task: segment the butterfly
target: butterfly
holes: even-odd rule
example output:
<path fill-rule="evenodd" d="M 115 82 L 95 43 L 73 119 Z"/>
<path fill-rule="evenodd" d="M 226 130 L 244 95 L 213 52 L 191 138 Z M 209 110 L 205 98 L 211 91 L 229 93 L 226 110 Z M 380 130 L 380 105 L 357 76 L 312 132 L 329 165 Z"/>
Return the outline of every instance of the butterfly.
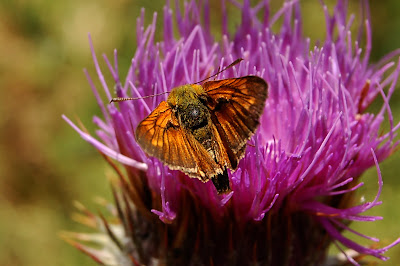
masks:
<path fill-rule="evenodd" d="M 193 84 L 185 85 L 172 89 L 166 101 L 162 101 L 145 119 L 138 124 L 135 133 L 136 141 L 147 154 L 157 158 L 173 170 L 179 170 L 193 178 L 197 178 L 204 182 L 212 181 L 219 195 L 231 191 L 227 169 L 236 170 L 240 159 L 244 157 L 247 142 L 254 133 L 259 124 L 259 120 L 264 108 L 267 97 L 267 84 L 262 78 L 255 76 L 244 76 L 244 77 L 210 81 L 206 81 L 203 85 Z"/>

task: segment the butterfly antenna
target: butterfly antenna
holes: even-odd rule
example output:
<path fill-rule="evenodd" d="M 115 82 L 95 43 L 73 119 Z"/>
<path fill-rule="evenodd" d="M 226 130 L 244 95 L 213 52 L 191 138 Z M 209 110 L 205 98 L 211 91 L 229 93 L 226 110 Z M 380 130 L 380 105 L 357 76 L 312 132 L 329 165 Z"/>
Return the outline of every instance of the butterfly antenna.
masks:
<path fill-rule="evenodd" d="M 220 67 L 218 67 L 217 72 L 217 74 L 220 70 Z M 214 77 L 214 81 L 216 78 L 217 77 Z"/>
<path fill-rule="evenodd" d="M 158 93 L 158 94 L 151 95 L 140 97 L 132 98 L 134 97 L 120 97 L 112 98 L 110 101 L 110 103 L 115 102 L 119 102 L 133 100 L 143 99 L 152 97 L 161 95 L 169 93 L 169 91 L 165 91 L 167 92 Z"/>
<path fill-rule="evenodd" d="M 240 63 L 243 59 L 241 58 L 239 58 L 229 65 L 221 70 L 219 70 L 214 74 L 202 80 L 195 83 L 194 84 L 202 83 L 203 82 L 211 78 L 216 76 L 222 72 Z"/>

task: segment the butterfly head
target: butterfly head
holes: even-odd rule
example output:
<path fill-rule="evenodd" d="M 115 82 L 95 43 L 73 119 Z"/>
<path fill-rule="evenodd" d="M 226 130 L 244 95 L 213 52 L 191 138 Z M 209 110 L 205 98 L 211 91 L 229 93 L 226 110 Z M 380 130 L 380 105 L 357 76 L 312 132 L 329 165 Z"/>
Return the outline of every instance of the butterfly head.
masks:
<path fill-rule="evenodd" d="M 210 117 L 209 111 L 205 103 L 206 98 L 206 94 L 202 86 L 194 84 L 190 84 L 174 88 L 171 92 L 167 100 L 167 102 L 170 106 L 176 115 L 180 120 L 181 124 L 187 129 L 193 130 L 204 126 L 208 124 Z"/>
<path fill-rule="evenodd" d="M 202 86 L 194 84 L 187 84 L 189 85 L 185 85 L 174 88 L 170 93 L 167 100 L 168 104 L 172 107 L 179 106 L 183 106 L 188 103 L 197 102 L 201 96 L 205 94 L 205 92 Z"/>

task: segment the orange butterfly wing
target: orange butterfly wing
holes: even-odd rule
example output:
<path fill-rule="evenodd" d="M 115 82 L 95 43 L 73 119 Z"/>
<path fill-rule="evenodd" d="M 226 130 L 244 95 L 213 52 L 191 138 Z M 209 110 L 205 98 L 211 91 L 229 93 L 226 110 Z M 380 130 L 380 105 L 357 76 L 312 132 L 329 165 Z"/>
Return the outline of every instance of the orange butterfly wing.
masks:
<path fill-rule="evenodd" d="M 211 118 L 218 131 L 230 160 L 231 168 L 236 169 L 238 161 L 243 157 L 247 141 L 254 133 L 259 123 L 259 119 L 263 111 L 267 95 L 267 84 L 263 79 L 255 76 L 244 76 L 246 77 L 204 82 L 203 87 L 207 94 L 208 100 L 207 104 L 211 111 Z M 235 155 L 230 154 L 231 150 Z"/>
<path fill-rule="evenodd" d="M 223 169 L 213 160 L 202 145 L 194 138 L 192 134 L 187 133 L 180 125 L 172 110 L 166 101 L 162 101 L 154 111 L 138 125 L 135 134 L 137 142 L 148 155 L 159 158 L 164 163 L 172 170 L 179 170 L 189 175 L 189 176 L 198 178 L 204 182 L 209 180 L 213 176 L 223 173 Z"/>

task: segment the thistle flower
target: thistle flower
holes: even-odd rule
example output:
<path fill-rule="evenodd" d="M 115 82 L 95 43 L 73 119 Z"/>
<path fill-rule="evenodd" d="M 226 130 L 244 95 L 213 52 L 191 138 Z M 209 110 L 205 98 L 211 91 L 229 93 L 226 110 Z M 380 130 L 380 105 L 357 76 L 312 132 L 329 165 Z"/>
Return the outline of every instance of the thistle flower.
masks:
<path fill-rule="evenodd" d="M 321 44 L 310 48 L 310 40 L 303 35 L 299 1 L 286 2 L 278 12 L 271 16 L 268 0 L 262 1 L 254 7 L 246 0 L 241 4 L 231 1 L 242 13 L 242 21 L 233 35 L 228 32 L 228 16 L 222 1 L 222 41 L 215 42 L 210 30 L 208 2 L 187 1 L 182 14 L 178 4 L 173 12 L 169 5 L 164 8 L 163 28 L 164 34 L 162 42 L 154 42 L 157 13 L 149 27 L 144 28 L 144 10 L 137 22 L 137 34 L 138 46 L 124 84 L 120 81 L 116 51 L 114 65 L 104 56 L 105 61 L 114 79 L 113 85 L 106 84 L 91 43 L 91 48 L 98 76 L 109 100 L 113 97 L 110 88 L 114 88 L 117 97 L 132 97 L 157 96 L 113 104 L 104 104 L 88 74 L 88 79 L 104 116 L 94 118 L 99 140 L 80 129 L 65 117 L 66 121 L 87 141 L 101 152 L 119 175 L 120 185 L 114 188 L 115 205 L 111 212 L 119 218 L 119 223 L 111 223 L 100 217 L 89 213 L 87 223 L 92 223 L 105 233 L 101 238 L 96 235 L 76 234 L 73 238 L 101 243 L 102 249 L 95 249 L 73 242 L 78 247 L 103 264 L 136 265 L 328 265 L 327 249 L 331 243 L 356 251 L 357 257 L 343 252 L 349 262 L 356 265 L 361 255 L 370 255 L 385 261 L 384 251 L 399 243 L 400 239 L 385 247 L 377 249 L 363 246 L 345 237 L 342 232 L 347 231 L 374 241 L 380 241 L 348 228 L 351 221 L 375 221 L 382 217 L 364 216 L 364 212 L 380 204 L 379 198 L 383 184 L 378 163 L 392 154 L 398 143 L 393 140 L 400 124 L 394 124 L 389 102 L 400 72 L 400 65 L 387 61 L 399 52 L 393 53 L 376 65 L 369 64 L 371 45 L 371 30 L 367 1 L 362 2 L 367 15 L 360 28 L 360 33 L 365 32 L 365 46 L 361 47 L 361 39 L 353 40 L 350 30 L 354 17 L 347 14 L 346 1 L 338 0 L 332 16 L 323 4 L 326 20 L 326 38 Z M 259 128 L 251 140 L 237 170 L 229 173 L 232 190 L 228 195 L 218 195 L 211 182 L 203 183 L 178 171 L 172 171 L 155 158 L 147 157 L 134 139 L 135 126 L 168 96 L 162 93 L 180 85 L 195 83 L 238 58 L 245 58 L 242 63 L 218 75 L 218 79 L 254 75 L 264 78 L 269 85 L 269 94 Z M 360 180 L 362 172 L 376 165 L 379 185 L 376 197 L 371 202 L 357 203 L 354 198 L 355 193 L 363 184 Z M 382 97 L 384 104 L 377 114 L 367 113 L 367 107 L 378 97 Z M 391 126 L 387 133 L 378 133 L 386 113 Z M 279 32 L 275 33 L 271 28 L 279 19 L 283 22 Z M 177 29 L 178 38 L 174 38 L 174 24 Z M 263 13 L 263 18 L 259 21 L 257 14 Z"/>

